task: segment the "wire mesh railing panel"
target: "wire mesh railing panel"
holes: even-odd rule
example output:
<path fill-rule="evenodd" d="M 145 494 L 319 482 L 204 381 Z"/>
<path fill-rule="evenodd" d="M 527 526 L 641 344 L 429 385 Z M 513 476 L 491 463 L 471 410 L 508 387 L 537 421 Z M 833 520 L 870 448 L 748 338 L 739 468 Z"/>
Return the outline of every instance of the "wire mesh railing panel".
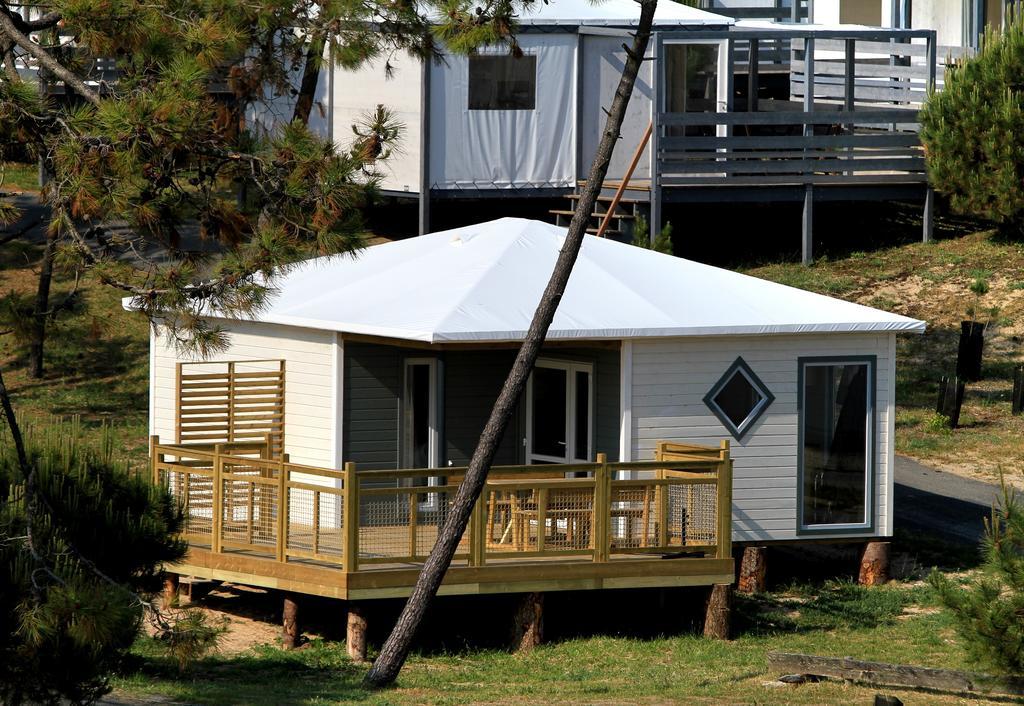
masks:
<path fill-rule="evenodd" d="M 667 520 L 669 545 L 691 545 L 713 545 L 717 543 L 717 486 L 714 482 L 703 484 L 675 484 L 667 486 L 668 496 Z"/>
<path fill-rule="evenodd" d="M 484 535 L 488 550 L 499 550 L 513 551 L 517 549 L 519 538 L 517 520 L 533 503 L 531 491 L 488 489 L 485 495 L 486 519 Z"/>
<path fill-rule="evenodd" d="M 240 460 L 223 461 L 222 470 L 221 509 L 221 539 L 225 545 L 250 549 L 275 554 L 280 531 L 278 514 L 280 510 L 280 469 L 275 465 L 252 463 Z"/>
<path fill-rule="evenodd" d="M 342 491 L 327 487 L 321 490 L 303 484 L 303 487 L 288 487 L 288 510 L 286 543 L 286 552 L 291 555 L 312 557 L 340 561 L 343 553 L 343 504 Z"/>
<path fill-rule="evenodd" d="M 410 506 L 415 505 L 414 511 L 416 532 L 413 542 L 413 556 L 424 557 L 428 554 L 435 544 L 442 525 L 450 514 L 455 495 L 454 491 L 434 491 L 428 492 L 411 494 Z M 461 554 L 469 551 L 470 538 L 468 525 L 460 539 L 456 553 Z"/>
<path fill-rule="evenodd" d="M 594 488 L 565 489 L 548 489 L 547 494 L 542 525 L 538 527 L 538 521 L 533 521 L 534 533 L 543 532 L 545 537 L 542 545 L 543 551 L 555 551 L 578 550 L 592 548 L 594 523 Z"/>
<path fill-rule="evenodd" d="M 164 484 L 182 509 L 184 516 L 183 533 L 192 544 L 209 544 L 212 536 L 212 522 L 214 513 L 213 482 L 210 474 L 194 471 L 186 467 L 168 464 L 158 469 L 160 482 Z"/>
<path fill-rule="evenodd" d="M 653 547 L 661 545 L 659 531 L 660 527 L 659 502 L 663 488 L 656 484 L 612 488 L 610 502 L 611 535 L 613 546 L 620 549 Z"/>
<path fill-rule="evenodd" d="M 393 493 L 373 494 L 365 494 L 360 496 L 358 533 L 360 559 L 395 559 L 409 556 L 409 520 L 406 494 Z"/>

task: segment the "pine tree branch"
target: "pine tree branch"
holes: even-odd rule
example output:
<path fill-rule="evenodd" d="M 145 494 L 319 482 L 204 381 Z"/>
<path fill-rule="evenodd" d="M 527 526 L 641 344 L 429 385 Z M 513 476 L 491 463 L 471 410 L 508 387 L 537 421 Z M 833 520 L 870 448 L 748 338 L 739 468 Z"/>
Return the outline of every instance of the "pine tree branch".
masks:
<path fill-rule="evenodd" d="M 98 108 L 101 103 L 100 95 L 87 86 L 78 76 L 58 62 L 55 58 L 42 47 L 34 42 L 25 34 L 19 31 L 13 18 L 14 14 L 4 6 L 0 6 L 0 32 L 35 58 L 39 63 L 41 67 L 45 68 L 81 97 Z"/>

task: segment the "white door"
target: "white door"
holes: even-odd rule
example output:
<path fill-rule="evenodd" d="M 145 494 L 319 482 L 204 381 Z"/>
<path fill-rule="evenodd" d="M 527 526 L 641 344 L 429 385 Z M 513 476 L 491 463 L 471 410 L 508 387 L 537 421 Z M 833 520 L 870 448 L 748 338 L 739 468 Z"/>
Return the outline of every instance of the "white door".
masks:
<path fill-rule="evenodd" d="M 529 381 L 527 392 L 527 416 L 526 463 L 569 463 L 590 461 L 593 456 L 593 366 L 589 364 L 557 361 L 538 361 Z"/>

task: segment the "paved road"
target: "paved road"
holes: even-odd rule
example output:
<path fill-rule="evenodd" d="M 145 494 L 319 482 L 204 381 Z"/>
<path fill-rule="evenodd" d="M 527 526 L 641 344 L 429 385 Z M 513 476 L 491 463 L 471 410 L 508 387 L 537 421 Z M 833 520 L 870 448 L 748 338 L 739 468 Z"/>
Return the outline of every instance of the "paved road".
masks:
<path fill-rule="evenodd" d="M 897 527 L 924 531 L 964 543 L 974 543 L 981 539 L 983 532 L 983 518 L 988 517 L 1000 491 L 997 485 L 981 482 L 925 466 L 909 458 L 897 456 L 895 467 L 895 520 Z"/>

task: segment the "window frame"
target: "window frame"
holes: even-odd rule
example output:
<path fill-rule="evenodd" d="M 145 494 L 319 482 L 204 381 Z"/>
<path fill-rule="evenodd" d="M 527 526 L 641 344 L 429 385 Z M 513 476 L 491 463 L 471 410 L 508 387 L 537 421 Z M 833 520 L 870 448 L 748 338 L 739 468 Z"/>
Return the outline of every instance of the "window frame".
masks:
<path fill-rule="evenodd" d="M 876 533 L 877 521 L 878 448 L 877 405 L 877 355 L 847 355 L 843 356 L 811 356 L 798 358 L 797 391 L 797 484 L 796 535 L 801 536 L 834 535 L 872 535 Z M 804 520 L 804 452 L 805 368 L 810 365 L 833 366 L 845 364 L 852 365 L 866 364 L 868 368 L 866 406 L 866 450 L 864 508 L 865 521 L 861 523 L 844 523 L 805 525 Z"/>
<path fill-rule="evenodd" d="M 466 90 L 466 110 L 473 112 L 494 112 L 498 111 L 515 112 L 534 112 L 537 108 L 538 86 L 538 53 L 526 51 L 522 56 L 517 58 L 508 53 L 486 52 L 481 52 L 469 55 L 467 59 Z M 473 80 L 472 75 L 472 62 L 481 59 L 493 60 L 498 59 L 506 59 L 514 61 L 521 61 L 528 58 L 533 65 L 532 80 L 532 107 L 474 107 L 471 101 Z"/>
<path fill-rule="evenodd" d="M 590 462 L 594 456 L 594 419 L 596 406 L 594 396 L 595 374 L 593 363 L 545 359 L 537 361 L 534 367 L 562 370 L 566 372 L 566 442 L 564 457 L 533 453 L 533 411 L 534 377 L 533 372 L 528 379 L 526 401 L 526 425 L 524 441 L 525 462 L 528 466 L 536 460 L 549 463 L 568 464 L 582 462 Z M 575 450 L 576 432 L 575 420 L 576 414 L 576 372 L 586 372 L 588 376 L 588 408 L 587 420 L 588 434 L 587 459 L 573 458 L 569 452 Z"/>
<path fill-rule="evenodd" d="M 729 432 L 738 441 L 742 441 L 768 408 L 775 401 L 775 396 L 768 387 L 756 374 L 740 355 L 721 376 L 712 388 L 703 398 L 704 403 Z M 717 396 L 732 379 L 736 373 L 742 374 L 747 380 L 762 396 L 761 402 L 755 405 L 739 425 L 735 424 L 715 400 Z"/>

